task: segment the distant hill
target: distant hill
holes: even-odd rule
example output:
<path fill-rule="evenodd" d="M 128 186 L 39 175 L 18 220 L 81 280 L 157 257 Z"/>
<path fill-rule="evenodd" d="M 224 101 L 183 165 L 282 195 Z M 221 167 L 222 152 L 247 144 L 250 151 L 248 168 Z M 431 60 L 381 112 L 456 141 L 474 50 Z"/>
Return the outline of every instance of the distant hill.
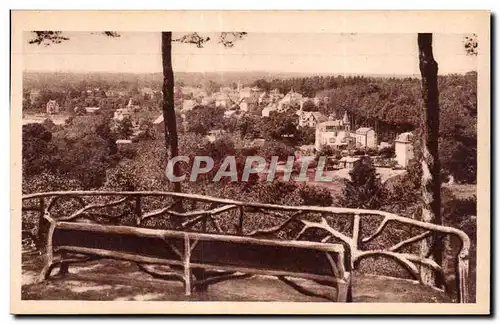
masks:
<path fill-rule="evenodd" d="M 141 73 L 143 74 L 129 73 L 93 72 L 51 72 L 25 71 L 23 74 L 23 84 L 25 88 L 43 88 L 47 86 L 51 87 L 68 86 L 80 84 L 83 82 L 96 87 L 100 86 L 109 87 L 127 87 L 134 83 L 139 87 L 150 87 L 157 90 L 161 89 L 163 77 L 161 72 L 153 73 Z M 244 85 L 248 85 L 259 79 L 264 79 L 268 81 L 275 79 L 285 79 L 318 76 L 336 75 L 334 74 L 304 73 L 274 72 L 257 71 L 226 72 L 223 71 L 219 72 L 174 72 L 175 79 L 176 83 L 182 83 L 193 86 L 202 85 L 211 80 L 220 84 L 229 86 L 231 84 L 240 82 Z M 366 77 L 376 77 L 380 78 L 395 77 L 399 78 L 420 77 L 417 75 L 368 75 L 367 73 Z M 353 76 L 356 74 L 348 74 L 345 76 Z"/>

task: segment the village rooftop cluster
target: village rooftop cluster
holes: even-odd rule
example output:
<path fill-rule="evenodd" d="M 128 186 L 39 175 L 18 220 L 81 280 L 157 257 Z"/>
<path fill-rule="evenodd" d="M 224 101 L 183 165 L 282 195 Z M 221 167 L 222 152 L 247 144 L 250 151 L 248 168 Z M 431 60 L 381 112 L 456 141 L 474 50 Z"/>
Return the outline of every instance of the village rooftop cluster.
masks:
<path fill-rule="evenodd" d="M 296 116 L 297 128 L 307 127 L 315 130 L 314 144 L 300 146 L 295 153 L 297 160 L 308 160 L 308 156 L 321 153 L 325 148 L 332 148 L 343 153 L 342 157 L 333 161 L 335 168 L 352 168 L 354 164 L 361 156 L 352 153 L 360 149 L 376 151 L 385 148 L 394 147 L 394 157 L 391 164 L 392 169 L 405 169 L 413 156 L 413 134 L 409 132 L 398 134 L 392 144 L 378 141 L 377 131 L 372 127 L 360 127 L 352 129 L 352 119 L 345 110 L 342 116 L 329 115 L 325 117 L 317 108 L 329 103 L 328 97 L 317 96 L 309 98 L 291 89 L 288 93 L 283 94 L 277 89 L 266 91 L 254 86 L 243 86 L 238 82 L 236 86 L 222 86 L 216 91 L 210 92 L 202 86 L 175 86 L 175 97 L 176 111 L 181 117 L 184 125 L 190 122 L 186 118 L 187 112 L 194 111 L 200 107 L 215 107 L 225 109 L 223 118 L 228 119 L 232 118 L 239 119 L 247 115 L 258 116 L 263 119 L 277 113 L 290 112 Z M 114 126 L 125 120 L 131 120 L 131 134 L 126 138 L 116 140 L 117 145 L 130 145 L 143 132 L 139 125 L 140 116 L 144 108 L 125 91 L 107 90 L 104 94 L 109 98 L 117 97 L 123 99 L 129 97 L 126 104 L 114 110 L 113 116 Z M 46 117 L 56 120 L 61 113 L 61 108 L 56 99 L 51 99 L 45 105 L 45 116 L 37 121 L 42 122 Z M 139 95 L 150 100 L 161 101 L 162 94 L 160 90 L 154 90 L 148 87 L 144 87 L 138 90 Z M 162 133 L 164 129 L 163 116 L 159 110 L 154 116 L 151 112 L 148 117 L 158 132 Z M 102 107 L 97 106 L 77 107 L 73 109 L 75 114 L 98 114 Z M 225 131 L 221 129 L 211 129 L 205 137 L 212 143 L 224 135 Z M 40 91 L 33 89 L 30 94 L 31 101 L 35 100 Z M 103 89 L 88 89 L 87 93 L 103 92 Z M 326 160 L 327 169 L 332 167 L 332 161 Z M 252 142 L 261 144 L 266 141 L 262 139 Z M 34 122 L 32 117 L 27 122 Z"/>

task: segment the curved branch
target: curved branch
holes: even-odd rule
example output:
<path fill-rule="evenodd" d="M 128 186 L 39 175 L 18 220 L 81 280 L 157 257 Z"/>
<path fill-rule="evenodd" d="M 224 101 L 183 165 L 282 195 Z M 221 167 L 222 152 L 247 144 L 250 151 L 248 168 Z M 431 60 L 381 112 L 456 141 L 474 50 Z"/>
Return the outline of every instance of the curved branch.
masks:
<path fill-rule="evenodd" d="M 284 276 L 278 276 L 278 279 L 284 283 L 291 287 L 300 293 L 301 293 L 308 296 L 326 299 L 330 301 L 334 300 L 333 299 L 333 298 L 325 294 L 322 294 L 314 292 L 308 289 L 303 287 L 296 283 L 291 280 L 288 279 Z"/>
<path fill-rule="evenodd" d="M 223 275 L 219 275 L 204 279 L 200 280 L 197 280 L 194 284 L 195 288 L 197 286 L 203 286 L 212 284 L 228 280 L 249 278 L 253 276 L 253 274 L 221 274 Z"/>
<path fill-rule="evenodd" d="M 300 220 L 305 226 L 301 232 L 302 232 L 302 234 L 307 230 L 311 228 L 317 228 L 322 229 L 330 233 L 331 235 L 332 236 L 337 238 L 341 240 L 347 244 L 351 247 L 352 247 L 352 239 L 331 227 L 327 222 L 325 218 L 322 218 L 321 222 L 320 223 L 307 221 L 305 220 Z"/>
<path fill-rule="evenodd" d="M 264 234 L 270 234 L 275 233 L 280 231 L 293 221 L 295 221 L 298 216 L 302 214 L 303 214 L 303 212 L 299 212 L 294 214 L 280 224 L 277 225 L 266 229 L 256 230 L 252 231 L 244 236 L 256 236 Z"/>
<path fill-rule="evenodd" d="M 50 210 L 58 199 L 61 197 L 59 196 L 55 196 L 51 198 L 44 211 L 44 213 L 50 212 Z"/>
<path fill-rule="evenodd" d="M 361 242 L 366 243 L 372 240 L 381 234 L 381 233 L 391 219 L 385 217 L 380 224 L 376 231 L 370 235 L 371 236 L 362 239 Z"/>
<path fill-rule="evenodd" d="M 181 227 L 184 228 L 189 228 L 193 226 L 201 221 L 207 217 L 209 216 L 207 215 L 201 215 L 186 221 L 181 224 Z"/>
<path fill-rule="evenodd" d="M 328 235 L 322 239 L 321 242 L 321 243 L 325 243 L 329 240 L 330 240 L 332 236 L 330 235 Z"/>
<path fill-rule="evenodd" d="M 88 205 L 84 207 L 70 215 L 66 217 L 63 217 L 57 219 L 60 221 L 67 221 L 76 218 L 85 212 L 89 210 L 99 208 L 103 208 L 115 206 L 127 201 L 131 198 L 129 197 L 125 197 L 123 198 L 109 203 L 99 204 L 94 204 Z"/>
<path fill-rule="evenodd" d="M 56 201 L 65 196 L 53 196 L 49 201 L 46 208 L 45 207 L 44 213 L 49 213 L 54 205 L 55 205 Z M 82 197 L 76 196 L 69 196 L 69 198 L 76 200 L 80 205 L 82 208 L 85 207 L 85 202 Z"/>
<path fill-rule="evenodd" d="M 144 220 L 151 217 L 158 216 L 165 213 L 172 208 L 179 202 L 177 201 L 174 202 L 166 207 L 154 210 L 150 212 L 146 213 L 142 215 L 141 220 Z"/>
<path fill-rule="evenodd" d="M 164 272 L 148 269 L 147 266 L 140 263 L 136 263 L 140 271 L 144 272 L 152 276 L 153 278 L 165 280 L 177 280 L 184 281 L 184 279 L 182 275 L 173 271 L 165 272 Z"/>
<path fill-rule="evenodd" d="M 168 210 L 166 213 L 173 216 L 182 217 L 187 217 L 200 216 L 205 215 L 212 216 L 228 211 L 238 207 L 235 205 L 226 205 L 221 207 L 207 210 L 194 211 L 186 212 L 179 212 Z"/>
<path fill-rule="evenodd" d="M 352 256 L 353 260 L 352 263 L 358 263 L 364 258 L 375 256 L 383 256 L 391 258 L 399 263 L 399 264 L 404 266 L 413 277 L 416 280 L 420 280 L 419 271 L 414 262 L 418 262 L 424 264 L 425 261 L 422 260 L 418 257 L 410 254 L 406 254 L 386 251 L 378 250 L 372 250 L 366 251 L 356 253 Z"/>
<path fill-rule="evenodd" d="M 432 234 L 429 230 L 425 232 L 400 242 L 387 249 L 390 252 L 395 252 L 405 246 L 418 241 L 427 237 L 431 235 Z"/>
<path fill-rule="evenodd" d="M 290 216 L 277 212 L 275 212 L 270 210 L 266 210 L 262 208 L 256 208 L 248 212 L 253 213 L 260 213 L 283 219 L 289 218 Z"/>

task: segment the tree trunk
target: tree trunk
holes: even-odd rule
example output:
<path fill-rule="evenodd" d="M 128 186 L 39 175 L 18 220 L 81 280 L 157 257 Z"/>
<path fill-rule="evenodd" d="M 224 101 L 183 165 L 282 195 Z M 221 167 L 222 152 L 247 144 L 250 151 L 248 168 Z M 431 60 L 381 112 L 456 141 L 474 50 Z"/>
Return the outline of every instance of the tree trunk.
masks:
<path fill-rule="evenodd" d="M 166 154 L 166 161 L 178 155 L 178 140 L 174 100 L 174 77 L 172 65 L 171 48 L 172 50 L 172 32 L 162 32 L 162 55 L 163 77 L 163 101 L 162 108 L 164 123 Z M 177 162 L 173 167 L 173 174 L 176 176 L 180 176 L 180 168 Z M 180 182 L 174 182 L 173 188 L 174 192 L 181 192 L 181 186 Z"/>
<path fill-rule="evenodd" d="M 429 223 L 441 224 L 440 207 L 441 203 L 440 190 L 440 166 L 438 152 L 439 122 L 439 100 L 437 76 L 438 69 L 438 65 L 433 56 L 432 41 L 432 34 L 428 33 L 418 33 L 419 65 L 422 78 L 422 94 L 424 103 L 421 115 L 421 135 L 420 139 L 421 149 L 421 155 L 422 177 L 421 181 L 422 197 L 422 207 L 421 220 Z M 420 252 L 422 256 L 430 256 L 440 265 L 442 261 L 442 254 L 443 250 L 441 242 L 432 237 L 422 242 Z M 421 279 L 424 284 L 441 286 L 443 282 L 436 282 L 436 277 L 433 272 L 426 267 L 421 267 L 420 270 Z"/>

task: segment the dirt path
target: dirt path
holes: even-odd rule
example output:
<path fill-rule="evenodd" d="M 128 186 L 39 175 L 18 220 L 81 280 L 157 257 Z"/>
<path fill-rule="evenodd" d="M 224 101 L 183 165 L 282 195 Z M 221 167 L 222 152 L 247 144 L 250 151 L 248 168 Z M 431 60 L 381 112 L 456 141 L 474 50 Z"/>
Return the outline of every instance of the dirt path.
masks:
<path fill-rule="evenodd" d="M 28 300 L 94 300 L 181 301 L 253 301 L 324 302 L 325 300 L 306 296 L 299 293 L 272 277 L 258 276 L 247 279 L 228 281 L 210 286 L 207 292 L 195 292 L 189 297 L 184 296 L 184 289 L 181 283 L 154 279 L 139 270 L 134 263 L 110 260 L 96 261 L 70 267 L 70 274 L 62 278 L 55 276 L 43 283 L 35 283 L 41 267 L 42 261 L 40 257 L 27 259 L 23 268 L 23 275 L 22 298 Z M 354 302 L 422 302 L 433 303 L 450 301 L 442 293 L 432 288 L 423 286 L 409 281 L 353 273 L 353 296 Z M 303 280 L 303 283 L 321 293 L 335 293 L 330 289 Z"/>

